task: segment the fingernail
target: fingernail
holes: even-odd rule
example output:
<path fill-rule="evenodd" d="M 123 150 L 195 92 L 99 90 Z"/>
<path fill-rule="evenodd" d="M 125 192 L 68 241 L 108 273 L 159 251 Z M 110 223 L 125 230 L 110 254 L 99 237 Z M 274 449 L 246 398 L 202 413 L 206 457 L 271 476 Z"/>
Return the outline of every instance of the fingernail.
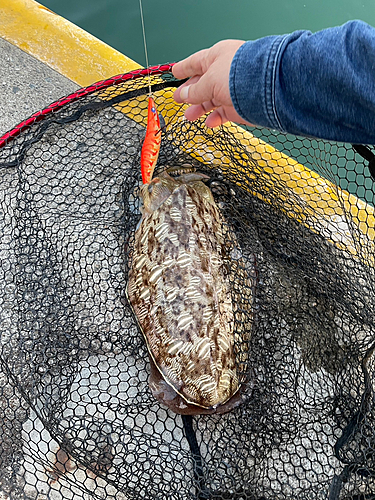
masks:
<path fill-rule="evenodd" d="M 189 86 L 185 86 L 187 87 L 183 87 L 180 92 L 180 96 L 181 100 L 186 101 L 188 100 L 189 88 Z"/>

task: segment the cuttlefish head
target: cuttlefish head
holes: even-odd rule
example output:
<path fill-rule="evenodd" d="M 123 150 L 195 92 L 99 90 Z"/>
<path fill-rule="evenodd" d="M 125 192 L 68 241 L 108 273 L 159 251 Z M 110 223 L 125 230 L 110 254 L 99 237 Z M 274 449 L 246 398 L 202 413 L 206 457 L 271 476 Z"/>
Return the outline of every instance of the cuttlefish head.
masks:
<path fill-rule="evenodd" d="M 174 167 L 164 170 L 160 175 L 156 177 L 149 183 L 142 185 L 140 189 L 140 194 L 143 204 L 142 212 L 144 217 L 152 213 L 160 207 L 171 195 L 174 191 L 182 186 L 187 185 L 191 187 L 198 192 L 200 196 L 212 203 L 213 199 L 210 189 L 202 181 L 209 179 L 207 175 L 194 171 L 189 167 L 185 166 L 181 168 Z"/>

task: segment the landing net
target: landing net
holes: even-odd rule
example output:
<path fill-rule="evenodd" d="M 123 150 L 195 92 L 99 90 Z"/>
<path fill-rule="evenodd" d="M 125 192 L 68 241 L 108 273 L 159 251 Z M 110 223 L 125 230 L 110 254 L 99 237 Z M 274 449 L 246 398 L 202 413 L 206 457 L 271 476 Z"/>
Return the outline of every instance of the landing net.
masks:
<path fill-rule="evenodd" d="M 242 500 L 375 500 L 374 326 L 375 322 L 374 184 L 367 162 L 349 145 L 301 138 L 257 128 L 246 130 L 231 125 L 209 131 L 202 120 L 190 123 L 183 119 L 183 109 L 173 101 L 173 91 L 178 84 L 167 65 L 152 69 L 151 84 L 156 103 L 166 122 L 156 175 L 169 166 L 190 165 L 209 177 L 208 185 L 238 244 L 234 253 L 250 265 L 255 281 L 250 322 L 245 322 L 249 340 L 242 404 L 225 414 L 179 416 L 155 400 L 148 385 L 150 369 L 147 348 L 125 294 L 128 272 L 128 253 L 140 215 L 136 192 L 140 182 L 139 158 L 147 118 L 148 72 L 141 71 L 119 76 L 84 89 L 52 105 L 15 128 L 0 141 L 0 499 L 33 500 L 233 499 Z M 245 292 L 237 278 L 232 295 L 239 305 Z M 372 147 L 364 155 L 372 159 Z"/>

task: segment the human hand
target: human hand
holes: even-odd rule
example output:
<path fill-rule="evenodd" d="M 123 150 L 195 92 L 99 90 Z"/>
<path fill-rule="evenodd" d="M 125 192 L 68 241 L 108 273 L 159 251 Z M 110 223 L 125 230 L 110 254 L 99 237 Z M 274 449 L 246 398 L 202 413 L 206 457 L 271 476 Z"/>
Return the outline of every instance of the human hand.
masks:
<path fill-rule="evenodd" d="M 242 118 L 235 110 L 231 100 L 229 88 L 229 77 L 231 62 L 238 48 L 245 42 L 240 40 L 222 40 L 209 49 L 204 49 L 177 63 L 172 68 L 172 73 L 177 79 L 190 78 L 174 92 L 174 99 L 179 103 L 185 102 L 191 104 L 185 112 L 185 117 L 192 121 L 211 111 L 206 120 L 206 125 L 211 128 L 216 127 L 229 121 L 233 121 L 237 123 L 251 125 Z"/>

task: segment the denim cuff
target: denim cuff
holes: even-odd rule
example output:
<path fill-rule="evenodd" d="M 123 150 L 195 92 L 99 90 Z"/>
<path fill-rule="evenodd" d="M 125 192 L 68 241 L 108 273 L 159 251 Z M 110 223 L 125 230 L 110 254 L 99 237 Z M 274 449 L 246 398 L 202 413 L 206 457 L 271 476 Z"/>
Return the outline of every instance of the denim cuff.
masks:
<path fill-rule="evenodd" d="M 281 130 L 282 126 L 277 113 L 275 90 L 275 76 L 277 72 L 280 57 L 287 35 L 282 36 L 269 36 L 253 41 L 248 41 L 239 48 L 232 61 L 229 80 L 230 94 L 235 109 L 240 116 L 253 124 Z"/>
<path fill-rule="evenodd" d="M 251 123 L 273 129 L 284 130 L 277 108 L 277 83 L 281 58 L 286 45 L 294 39 L 299 37 L 302 32 L 298 31 L 288 35 L 269 36 L 253 41 L 248 41 L 239 48 L 234 57 L 231 65 L 229 83 L 231 99 L 235 109 L 240 116 Z"/>

